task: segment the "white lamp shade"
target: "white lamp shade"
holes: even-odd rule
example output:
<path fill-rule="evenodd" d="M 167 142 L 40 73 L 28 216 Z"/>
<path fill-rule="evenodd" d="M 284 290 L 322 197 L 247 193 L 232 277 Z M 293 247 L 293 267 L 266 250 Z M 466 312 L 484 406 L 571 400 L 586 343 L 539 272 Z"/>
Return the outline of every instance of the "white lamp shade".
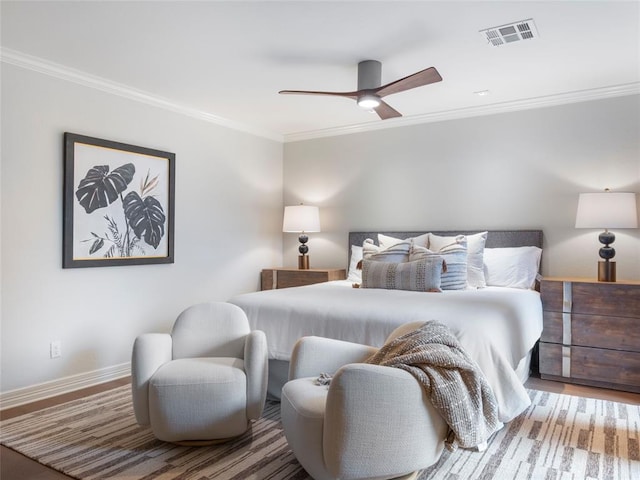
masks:
<path fill-rule="evenodd" d="M 600 228 L 607 229 L 638 228 L 638 220 L 635 193 L 613 192 L 601 192 L 597 193 L 581 193 L 579 197 L 575 228 Z"/>
<path fill-rule="evenodd" d="M 320 232 L 319 208 L 316 206 L 299 205 L 295 206 L 285 206 L 283 225 L 283 232 Z"/>

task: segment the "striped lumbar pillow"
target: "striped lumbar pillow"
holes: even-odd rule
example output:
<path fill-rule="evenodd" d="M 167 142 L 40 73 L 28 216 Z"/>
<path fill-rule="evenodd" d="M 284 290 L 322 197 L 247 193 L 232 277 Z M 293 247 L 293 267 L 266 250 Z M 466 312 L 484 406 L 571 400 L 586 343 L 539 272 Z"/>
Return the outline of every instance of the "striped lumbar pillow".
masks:
<path fill-rule="evenodd" d="M 432 255 L 415 261 L 399 263 L 385 262 L 363 259 L 362 288 L 375 288 L 432 292 L 440 292 L 441 278 L 445 265 L 442 256 Z"/>

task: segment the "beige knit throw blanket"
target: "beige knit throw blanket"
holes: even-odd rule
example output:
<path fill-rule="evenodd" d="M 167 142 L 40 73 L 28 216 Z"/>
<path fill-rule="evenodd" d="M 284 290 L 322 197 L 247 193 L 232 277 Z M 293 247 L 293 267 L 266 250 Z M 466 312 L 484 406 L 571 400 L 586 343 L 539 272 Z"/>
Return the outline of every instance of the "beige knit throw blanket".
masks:
<path fill-rule="evenodd" d="M 375 354 L 366 360 L 366 363 L 398 368 L 408 371 L 419 381 L 436 410 L 440 413 L 449 426 L 453 435 L 448 435 L 447 448 L 453 449 L 458 445 L 464 448 L 477 447 L 487 441 L 493 433 L 502 427 L 502 423 L 498 420 L 498 410 L 495 397 L 483 374 L 472 359 L 462 348 L 459 342 L 446 326 L 436 321 L 428 321 L 417 329 L 389 341 Z"/>

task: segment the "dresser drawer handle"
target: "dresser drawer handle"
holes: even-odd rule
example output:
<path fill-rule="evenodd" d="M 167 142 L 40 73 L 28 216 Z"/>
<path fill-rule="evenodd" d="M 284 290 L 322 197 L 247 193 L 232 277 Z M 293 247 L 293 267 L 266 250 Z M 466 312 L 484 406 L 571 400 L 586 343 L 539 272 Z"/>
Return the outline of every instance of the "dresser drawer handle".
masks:
<path fill-rule="evenodd" d="M 572 282 L 563 281 L 563 313 L 570 313 L 572 310 Z"/>
<path fill-rule="evenodd" d="M 563 345 L 568 346 L 572 345 L 572 317 L 571 313 L 562 313 L 562 341 Z"/>
<path fill-rule="evenodd" d="M 562 346 L 562 377 L 571 377 L 571 346 Z"/>

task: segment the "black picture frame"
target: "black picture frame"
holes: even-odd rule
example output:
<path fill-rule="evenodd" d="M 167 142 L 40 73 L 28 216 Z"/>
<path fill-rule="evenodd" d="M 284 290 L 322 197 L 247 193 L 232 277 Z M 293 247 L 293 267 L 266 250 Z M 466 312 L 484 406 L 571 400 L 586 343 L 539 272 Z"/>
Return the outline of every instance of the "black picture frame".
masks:
<path fill-rule="evenodd" d="M 175 154 L 167 152 L 68 132 L 64 132 L 63 268 L 99 267 L 174 263 L 175 169 Z"/>

